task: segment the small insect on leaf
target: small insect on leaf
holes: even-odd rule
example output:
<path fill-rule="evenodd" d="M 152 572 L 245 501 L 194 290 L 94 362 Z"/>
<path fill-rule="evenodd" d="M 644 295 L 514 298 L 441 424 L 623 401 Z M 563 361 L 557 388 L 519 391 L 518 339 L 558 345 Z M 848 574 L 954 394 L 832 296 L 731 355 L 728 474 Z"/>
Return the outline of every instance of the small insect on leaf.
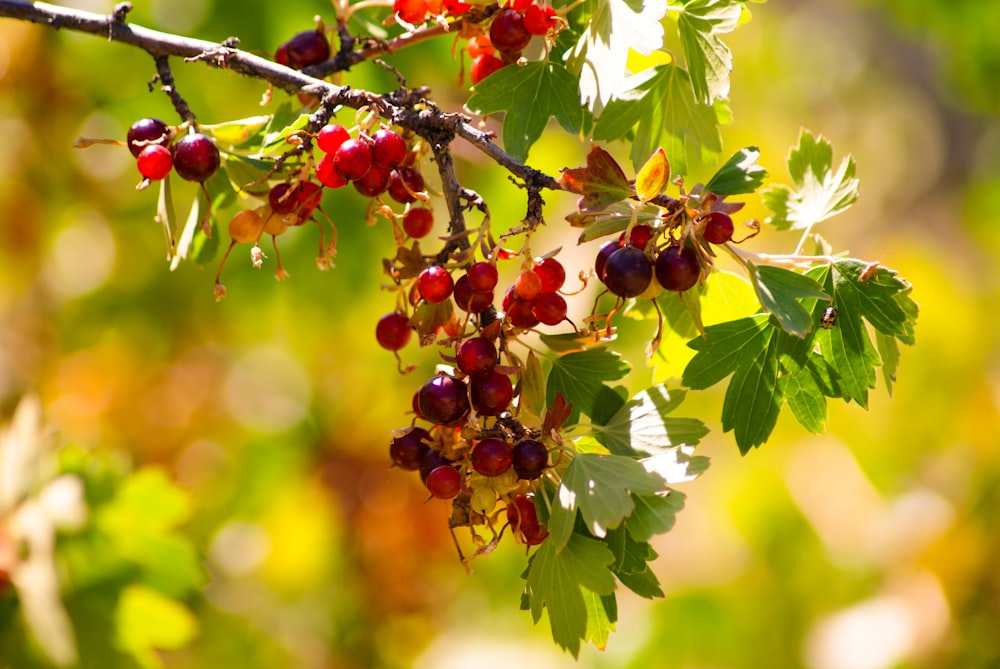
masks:
<path fill-rule="evenodd" d="M 832 306 L 827 306 L 824 310 L 820 323 L 821 327 L 825 329 L 830 329 L 834 327 L 838 313 L 836 308 Z"/>

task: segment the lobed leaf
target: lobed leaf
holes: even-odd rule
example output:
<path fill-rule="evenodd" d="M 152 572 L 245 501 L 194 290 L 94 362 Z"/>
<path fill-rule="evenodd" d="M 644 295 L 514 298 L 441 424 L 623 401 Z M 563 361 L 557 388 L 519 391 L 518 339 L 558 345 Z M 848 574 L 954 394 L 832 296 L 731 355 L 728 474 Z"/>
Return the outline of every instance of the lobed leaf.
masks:
<path fill-rule="evenodd" d="M 807 299 L 828 301 L 832 299 L 813 278 L 787 269 L 748 262 L 747 267 L 750 278 L 764 312 L 772 314 L 785 331 L 798 337 L 802 338 L 813 329 L 813 319 L 811 314 L 799 300 Z"/>
<path fill-rule="evenodd" d="M 597 437 L 612 454 L 634 457 L 645 455 L 658 455 L 673 447 L 683 444 L 692 445 L 698 443 L 709 431 L 702 421 L 692 418 L 668 417 L 669 413 L 683 402 L 686 394 L 683 390 L 670 391 L 663 385 L 658 385 L 641 392 L 615 412 L 597 433 Z"/>
<path fill-rule="evenodd" d="M 768 173 L 766 169 L 756 163 L 761 153 L 757 147 L 746 147 L 736 153 L 713 175 L 705 186 L 703 191 L 723 196 L 752 193 L 756 191 L 767 177 Z"/>
<path fill-rule="evenodd" d="M 683 4 L 678 16 L 678 29 L 695 97 L 698 101 L 710 104 L 716 100 L 726 98 L 729 92 L 730 82 L 729 74 L 732 69 L 732 53 L 718 35 L 732 32 L 738 24 L 744 9 L 740 3 L 733 0 L 691 0 Z"/>
<path fill-rule="evenodd" d="M 578 203 L 578 210 L 583 213 L 599 213 L 614 204 L 631 197 L 634 191 L 624 172 L 611 155 L 601 147 L 593 146 L 588 154 L 586 168 L 563 168 L 557 181 L 568 191 L 582 195 Z"/>
<path fill-rule="evenodd" d="M 606 383 L 624 378 L 631 367 L 617 354 L 604 347 L 599 347 L 561 355 L 553 363 L 546 382 L 546 402 L 551 405 L 557 394 L 561 394 L 574 406 L 568 418 L 569 423 L 577 422 L 581 413 L 590 416 L 599 400 L 600 394 Z"/>

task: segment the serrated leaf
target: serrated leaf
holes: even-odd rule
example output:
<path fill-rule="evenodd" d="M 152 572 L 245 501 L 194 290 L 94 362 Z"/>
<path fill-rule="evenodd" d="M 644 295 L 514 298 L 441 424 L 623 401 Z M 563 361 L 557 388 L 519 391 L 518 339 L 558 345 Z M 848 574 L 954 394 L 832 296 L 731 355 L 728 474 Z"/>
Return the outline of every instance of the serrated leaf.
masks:
<path fill-rule="evenodd" d="M 855 177 L 856 166 L 852 156 L 845 157 L 834 172 L 832 165 L 832 146 L 823 136 L 815 137 L 808 130 L 803 130 L 797 147 L 791 150 L 788 160 L 788 168 L 796 189 L 780 185 L 773 186 L 762 193 L 764 204 L 775 214 L 765 220 L 779 229 L 809 229 L 817 223 L 845 210 L 857 200 L 859 180 Z"/>
<path fill-rule="evenodd" d="M 677 513 L 683 509 L 685 496 L 681 493 L 672 490 L 664 494 L 650 495 L 632 495 L 635 506 L 633 513 L 625 520 L 625 526 L 630 536 L 640 542 L 647 542 L 656 535 L 668 532 L 674 525 Z"/>
<path fill-rule="evenodd" d="M 605 540 L 615 555 L 615 561 L 612 570 L 621 583 L 637 594 L 646 598 L 663 597 L 664 594 L 656 576 L 649 567 L 648 563 L 658 556 L 649 544 L 643 541 L 638 541 L 624 528 L 610 530 Z"/>
<path fill-rule="evenodd" d="M 555 359 L 546 381 L 546 402 L 551 405 L 557 393 L 562 394 L 568 402 L 573 405 L 573 410 L 568 419 L 571 424 L 577 422 L 581 413 L 591 416 L 602 388 L 606 383 L 624 378 L 630 367 L 618 354 L 609 350 L 605 346 L 566 354 Z"/>
<path fill-rule="evenodd" d="M 703 473 L 708 468 L 710 461 L 707 456 L 694 455 L 694 447 L 690 445 L 679 445 L 640 460 L 646 470 L 659 476 L 668 484 L 674 484 L 692 481 Z"/>
<path fill-rule="evenodd" d="M 635 509 L 631 494 L 653 494 L 665 490 L 665 484 L 659 476 L 650 473 L 635 459 L 623 456 L 582 453 L 576 455 L 564 473 L 552 505 L 548 528 L 550 532 L 548 542 L 554 545 L 557 551 L 562 550 L 572 535 L 578 510 L 590 534 L 602 538 L 609 528 L 617 527 Z"/>
<path fill-rule="evenodd" d="M 530 148 L 541 136 L 550 117 L 554 117 L 567 132 L 578 133 L 584 115 L 577 96 L 579 80 L 562 66 L 549 61 L 535 61 L 522 66 L 502 68 L 479 83 L 466 105 L 474 114 L 487 114 L 505 111 L 502 132 L 503 146 L 511 156 L 522 162 L 526 160 Z"/>
<path fill-rule="evenodd" d="M 757 147 L 746 147 L 736 153 L 715 173 L 704 187 L 704 191 L 723 196 L 752 193 L 756 191 L 767 177 L 768 173 L 766 169 L 756 163 L 761 153 Z"/>
<path fill-rule="evenodd" d="M 755 355 L 764 345 L 769 334 L 766 315 L 758 315 L 706 327 L 705 337 L 692 340 L 687 345 L 697 352 L 685 369 L 682 378 L 683 385 L 693 389 L 705 389 L 717 383 L 733 373 L 744 358 Z"/>
<path fill-rule="evenodd" d="M 668 391 L 666 386 L 660 385 L 642 391 L 618 410 L 595 436 L 614 454 L 635 457 L 642 455 L 657 455 L 672 447 L 683 444 L 696 445 L 709 431 L 702 421 L 692 418 L 680 418 L 667 416 L 684 401 L 686 393 L 682 390 Z"/>
<path fill-rule="evenodd" d="M 634 130 L 634 139 L 630 156 L 634 165 L 641 165 L 649 155 L 659 147 L 663 148 L 670 161 L 673 172 L 680 175 L 686 174 L 689 163 L 712 163 L 721 151 L 718 111 L 715 106 L 700 103 L 695 100 L 688 72 L 674 64 L 662 64 L 628 78 L 626 93 L 609 104 L 596 123 L 593 134 L 594 139 L 612 141 L 620 139 Z"/>
<path fill-rule="evenodd" d="M 610 633 L 614 631 L 617 620 L 617 601 L 614 593 L 607 595 L 599 595 L 587 589 L 582 589 L 581 593 L 584 599 L 587 615 L 587 625 L 584 640 L 593 643 L 598 649 L 602 650 L 606 648 Z"/>
<path fill-rule="evenodd" d="M 739 448 L 742 454 L 764 443 L 773 429 L 782 405 L 782 397 L 778 381 L 778 344 L 776 338 L 767 336 L 765 345 L 751 356 L 745 357 L 735 371 L 725 394 L 722 412 L 722 424 L 725 431 L 733 430 Z"/>
<path fill-rule="evenodd" d="M 611 595 L 615 588 L 615 581 L 609 567 L 614 561 L 614 555 L 603 542 L 577 534 L 573 534 L 563 548 L 557 552 L 551 540 L 544 541 L 531 558 L 526 577 L 529 606 L 534 622 L 540 621 L 543 608 L 547 610 L 553 638 L 557 644 L 575 656 L 579 655 L 580 641 L 586 638 L 588 626 L 587 606 L 582 589 L 601 595 Z"/>
<path fill-rule="evenodd" d="M 197 632 L 197 619 L 184 605 L 166 597 L 155 590 L 139 585 L 129 585 L 121 592 L 115 611 L 115 630 L 119 647 L 133 656 L 140 666 L 146 669 L 159 669 L 165 666 L 158 652 L 162 650 L 175 650 L 183 647 L 191 641 Z"/>
<path fill-rule="evenodd" d="M 678 16 L 678 29 L 696 99 L 707 104 L 728 97 L 730 82 L 729 74 L 732 69 L 732 56 L 729 49 L 718 36 L 733 31 L 739 23 L 743 10 L 742 6 L 734 0 L 692 0 L 683 5 Z"/>
<path fill-rule="evenodd" d="M 662 148 L 658 148 L 643 165 L 637 173 L 635 181 L 635 190 L 641 201 L 645 202 L 660 194 L 665 188 L 669 182 L 670 174 L 669 162 Z"/>
<path fill-rule="evenodd" d="M 810 432 L 816 434 L 824 431 L 827 415 L 827 409 L 826 398 L 813 369 L 809 367 L 803 367 L 794 373 L 785 375 L 780 378 L 781 393 L 798 422 Z"/>
<path fill-rule="evenodd" d="M 886 384 L 888 394 L 891 396 L 897 373 L 899 364 L 900 356 L 898 341 L 896 338 L 881 332 L 876 332 L 876 346 L 882 362 L 882 371 L 883 379 Z"/>
<path fill-rule="evenodd" d="M 633 190 L 624 172 L 611 155 L 601 147 L 593 146 L 588 154 L 586 168 L 563 168 L 558 179 L 561 186 L 571 192 L 582 195 L 578 202 L 578 212 L 593 213 L 602 211 L 611 205 L 631 197 Z"/>
<path fill-rule="evenodd" d="M 660 22 L 666 11 L 666 3 L 656 2 L 637 3 L 626 0 L 602 0 L 594 4 L 594 9 L 577 43 L 573 46 L 568 55 L 569 64 L 574 71 L 579 73 L 579 99 L 596 114 L 600 114 L 607 104 L 624 91 L 623 84 L 627 70 L 627 61 L 630 49 L 646 56 L 663 46 L 663 29 Z"/>
<path fill-rule="evenodd" d="M 773 315 L 784 330 L 793 335 L 802 338 L 813 329 L 813 320 L 810 312 L 814 304 L 804 305 L 799 300 L 824 300 L 828 301 L 832 299 L 814 279 L 791 270 L 748 262 L 746 268 L 764 311 Z"/>

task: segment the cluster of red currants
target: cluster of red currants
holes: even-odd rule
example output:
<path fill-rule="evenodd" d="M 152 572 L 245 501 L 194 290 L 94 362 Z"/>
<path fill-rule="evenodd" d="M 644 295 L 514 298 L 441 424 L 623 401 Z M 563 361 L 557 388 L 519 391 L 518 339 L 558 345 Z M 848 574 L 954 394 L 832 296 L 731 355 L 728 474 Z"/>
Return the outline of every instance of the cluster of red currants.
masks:
<path fill-rule="evenodd" d="M 139 187 L 145 187 L 150 182 L 164 179 L 173 169 L 182 179 L 202 183 L 215 174 L 221 163 L 220 152 L 212 139 L 205 134 L 194 132 L 176 138 L 165 122 L 155 118 L 142 118 L 133 123 L 127 133 L 127 146 L 137 162 L 137 167 L 144 180 Z"/>
<path fill-rule="evenodd" d="M 466 46 L 466 50 L 472 60 L 470 68 L 470 78 L 474 85 L 478 83 L 507 64 L 517 61 L 521 53 L 529 44 L 533 36 L 544 36 L 556 33 L 561 25 L 553 6 L 543 3 L 536 3 L 532 0 L 511 0 L 508 6 L 502 8 L 494 15 L 489 28 L 489 35 L 481 34 L 471 38 Z"/>
<path fill-rule="evenodd" d="M 459 0 L 393 0 L 393 11 L 396 18 L 407 24 L 414 26 L 424 23 L 428 16 L 438 17 L 443 16 L 459 16 L 469 11 L 474 6 Z"/>

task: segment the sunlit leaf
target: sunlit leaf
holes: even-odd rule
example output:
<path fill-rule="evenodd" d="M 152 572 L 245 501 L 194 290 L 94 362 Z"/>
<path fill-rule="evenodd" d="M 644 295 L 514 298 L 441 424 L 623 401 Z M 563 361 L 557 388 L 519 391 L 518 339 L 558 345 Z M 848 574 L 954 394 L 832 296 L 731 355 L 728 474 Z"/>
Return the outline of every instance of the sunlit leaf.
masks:
<path fill-rule="evenodd" d="M 712 177 L 704 187 L 704 191 L 721 196 L 751 193 L 756 191 L 768 176 L 768 171 L 756 163 L 760 155 L 758 147 L 746 147 L 734 154 Z"/>
<path fill-rule="evenodd" d="M 599 146 L 593 146 L 588 154 L 586 168 L 563 168 L 557 181 L 568 191 L 582 195 L 578 203 L 578 211 L 583 212 L 600 212 L 615 203 L 632 196 L 633 190 L 623 170 L 609 153 Z"/>
<path fill-rule="evenodd" d="M 801 338 L 813 328 L 812 317 L 809 310 L 800 301 L 806 299 L 827 301 L 832 299 L 815 280 L 802 274 L 782 268 L 751 263 L 747 263 L 748 272 L 764 311 L 773 315 L 785 331 Z M 810 311 L 813 305 L 808 304 Z"/>
<path fill-rule="evenodd" d="M 678 16 L 678 28 L 695 96 L 700 102 L 709 103 L 728 96 L 732 66 L 732 56 L 730 50 L 718 35 L 731 32 L 737 27 L 743 10 L 742 5 L 734 0 L 691 0 L 683 4 Z"/>
<path fill-rule="evenodd" d="M 666 187 L 669 182 L 670 173 L 669 162 L 663 149 L 659 148 L 650 157 L 637 173 L 635 181 L 635 189 L 640 200 L 647 201 L 660 194 Z"/>
<path fill-rule="evenodd" d="M 554 360 L 546 384 L 546 397 L 549 404 L 553 402 L 557 393 L 562 394 L 573 406 L 573 411 L 568 420 L 571 424 L 577 421 L 580 413 L 591 415 L 601 390 L 607 382 L 619 380 L 627 374 L 631 367 L 617 354 L 604 347 L 599 347 L 560 356 Z"/>
<path fill-rule="evenodd" d="M 191 612 L 180 603 L 164 596 L 155 590 L 139 585 L 131 585 L 122 590 L 115 613 L 115 625 L 119 643 L 122 649 L 131 654 L 143 669 L 159 669 L 166 666 L 157 651 L 178 649 L 188 644 L 197 632 L 197 621 Z"/>

